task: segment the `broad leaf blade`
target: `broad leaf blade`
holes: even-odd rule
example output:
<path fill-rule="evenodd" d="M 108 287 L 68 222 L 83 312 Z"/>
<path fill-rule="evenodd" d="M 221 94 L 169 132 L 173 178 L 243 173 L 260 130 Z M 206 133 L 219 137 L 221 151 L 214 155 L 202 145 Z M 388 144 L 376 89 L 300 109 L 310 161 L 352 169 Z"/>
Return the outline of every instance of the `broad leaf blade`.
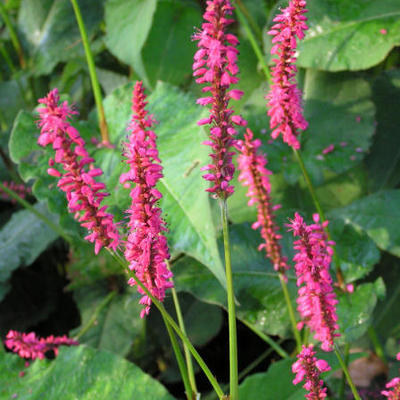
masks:
<path fill-rule="evenodd" d="M 0 397 L 7 398 L 14 396 L 22 400 L 64 399 L 69 400 L 77 399 L 86 400 L 96 399 L 101 400 L 115 399 L 124 400 L 138 399 L 145 400 L 170 400 L 174 399 L 161 384 L 152 378 L 135 365 L 109 352 L 97 350 L 81 345 L 75 347 L 61 348 L 59 354 L 55 360 L 37 360 L 27 369 L 23 368 L 24 361 L 16 355 L 1 353 Z M 26 373 L 23 379 L 17 375 L 23 369 Z"/>
<path fill-rule="evenodd" d="M 320 0 L 311 3 L 309 7 L 308 22 L 310 28 L 304 40 L 299 42 L 299 52 L 298 65 L 305 68 L 313 68 L 334 71 L 367 69 L 381 62 L 387 55 L 392 48 L 400 43 L 400 3 L 396 0 L 354 0 L 350 2 L 346 0 Z"/>
<path fill-rule="evenodd" d="M 58 235 L 41 220 L 35 215 L 28 210 L 22 210 L 14 213 L 9 222 L 3 226 L 0 232 L 0 282 L 5 282 L 10 278 L 12 271 L 16 269 L 20 266 L 27 266 L 34 262 L 37 257 L 42 253 L 50 243 L 56 239 Z M 44 204 L 38 202 L 34 207 L 55 223 L 57 219 L 55 215 L 50 214 Z"/>

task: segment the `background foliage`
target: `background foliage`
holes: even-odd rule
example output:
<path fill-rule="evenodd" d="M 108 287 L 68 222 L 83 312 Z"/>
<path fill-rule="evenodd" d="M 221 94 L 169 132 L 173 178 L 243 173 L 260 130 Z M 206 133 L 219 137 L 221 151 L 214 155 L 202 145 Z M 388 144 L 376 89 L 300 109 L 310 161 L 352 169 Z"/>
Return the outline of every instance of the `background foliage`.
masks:
<path fill-rule="evenodd" d="M 127 277 L 105 252 L 94 258 L 92 246 L 82 240 L 83 232 L 67 211 L 64 195 L 55 188 L 54 179 L 46 174 L 49 151 L 37 146 L 36 100 L 54 86 L 81 111 L 75 123 L 99 166 L 105 171 L 104 180 L 110 193 L 107 203 L 120 222 L 129 203 L 128 191 L 119 185 L 118 178 L 126 166 L 121 163 L 121 145 L 130 116 L 130 100 L 133 80 L 142 79 L 148 89 L 150 110 L 157 120 L 158 145 L 165 175 L 159 187 L 164 196 L 161 204 L 169 227 L 168 239 L 172 256 L 172 266 L 190 336 L 221 379 L 226 380 L 225 280 L 218 213 L 215 203 L 207 196 L 199 167 L 207 163 L 207 149 L 200 145 L 207 133 L 195 123 L 208 112 L 195 104 L 199 91 L 192 78 L 192 58 L 196 48 L 190 37 L 201 24 L 205 2 L 193 0 L 79 0 L 96 62 L 113 149 L 95 147 L 90 138 L 100 138 L 85 55 L 70 0 L 6 0 L 3 5 L 21 43 L 26 66 L 21 66 L 4 19 L 0 19 L 0 156 L 0 181 L 23 181 L 34 190 L 28 201 L 62 227 L 69 239 L 68 244 L 29 211 L 7 201 L 0 202 L 0 334 L 4 337 L 9 329 L 34 330 L 41 335 L 70 333 L 77 336 L 96 311 L 96 324 L 79 338 L 85 346 L 63 349 L 55 361 L 37 361 L 28 369 L 17 356 L 0 352 L 0 398 L 40 398 L 51 389 L 51 398 L 110 398 L 173 399 L 166 389 L 139 368 L 163 382 L 177 398 L 183 398 L 178 372 L 158 313 L 154 309 L 147 320 L 139 320 L 138 294 L 126 286 Z M 373 326 L 388 358 L 394 357 L 400 332 L 397 304 L 400 284 L 400 234 L 397 228 L 400 215 L 400 137 L 397 133 L 400 120 L 400 1 L 396 0 L 308 0 L 310 30 L 298 50 L 299 81 L 304 93 L 304 106 L 309 128 L 302 136 L 302 155 L 324 209 L 327 213 L 346 282 L 356 284 L 353 295 L 338 293 L 342 339 L 359 348 L 375 349 L 367 333 Z M 248 207 L 245 191 L 235 179 L 236 194 L 229 201 L 235 292 L 238 303 L 240 360 L 242 370 L 269 347 L 250 331 L 271 335 L 290 353 L 294 348 L 279 281 L 270 264 L 256 248 L 261 239 L 250 227 L 255 218 L 255 210 Z M 289 148 L 278 140 L 271 144 L 264 97 L 269 87 L 243 25 L 232 26 L 240 38 L 240 88 L 246 94 L 234 107 L 246 117 L 268 156 L 274 203 L 283 205 L 278 214 L 285 253 L 292 259 L 292 239 L 284 226 L 296 210 L 310 220 L 314 209 L 300 170 Z M 303 399 L 303 391 L 291 385 L 290 358 L 270 364 L 281 357 L 271 352 L 257 368 L 259 372 L 246 378 L 241 386 L 241 398 L 252 399 L 275 387 L 286 388 L 280 399 Z M 270 38 L 265 34 L 275 13 L 287 2 L 268 0 L 242 0 L 257 41 L 262 50 L 264 62 L 270 63 Z M 295 277 L 289 273 L 289 290 L 295 295 Z M 332 143 L 335 151 L 323 156 L 322 150 Z M 198 373 L 202 393 L 210 389 Z"/>

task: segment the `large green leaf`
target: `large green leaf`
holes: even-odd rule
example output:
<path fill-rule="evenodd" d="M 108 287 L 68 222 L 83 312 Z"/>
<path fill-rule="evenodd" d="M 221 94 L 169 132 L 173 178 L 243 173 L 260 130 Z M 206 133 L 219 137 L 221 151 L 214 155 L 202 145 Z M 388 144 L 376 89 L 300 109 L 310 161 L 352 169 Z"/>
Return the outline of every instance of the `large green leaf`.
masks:
<path fill-rule="evenodd" d="M 367 283 L 358 285 L 353 294 L 344 293 L 340 293 L 338 297 L 339 302 L 337 306 L 337 311 L 340 336 L 338 340 L 340 344 L 350 343 L 361 337 L 367 330 L 371 324 L 373 311 L 377 303 L 378 298 L 382 298 L 385 294 L 385 287 L 382 279 L 380 278 L 374 283 Z"/>
<path fill-rule="evenodd" d="M 400 235 L 397 223 L 400 216 L 400 190 L 388 190 L 375 193 L 354 202 L 348 206 L 341 209 L 335 210 L 332 214 L 333 217 L 342 219 L 345 223 L 350 224 L 366 232 L 379 248 L 400 257 Z"/>
<path fill-rule="evenodd" d="M 79 399 L 84 400 L 105 400 L 114 399 L 127 400 L 135 399 L 152 400 L 156 399 L 165 400 L 173 400 L 173 398 L 162 385 L 133 364 L 109 352 L 97 350 L 81 345 L 76 347 L 61 348 L 59 354 L 55 360 L 37 360 L 27 369 L 23 367 L 24 361 L 16 355 L 0 353 L 0 398 L 17 398 L 21 400 L 47 400 L 61 398 L 67 400 Z M 19 377 L 19 372 L 25 370 L 25 377 Z"/>
<path fill-rule="evenodd" d="M 375 129 L 374 123 L 375 113 L 375 107 L 371 100 L 371 89 L 366 81 L 351 74 L 334 74 L 308 70 L 306 73 L 304 90 L 305 108 L 305 116 L 309 123 L 309 128 L 302 134 L 303 140 L 301 152 L 308 171 L 316 181 L 321 180 L 321 171 L 326 169 L 336 173 L 341 173 L 353 167 L 363 158 L 371 143 L 371 139 Z M 322 151 L 331 144 L 335 145 L 335 151 L 322 156 Z M 340 146 L 342 142 L 346 143 L 345 147 Z"/>
<path fill-rule="evenodd" d="M 194 0 L 136 0 L 129 3 L 119 0 L 108 0 L 106 7 L 106 20 L 107 28 L 106 43 L 110 51 L 123 61 L 132 66 L 136 73 L 150 86 L 154 86 L 157 80 L 167 81 L 174 84 L 179 84 L 189 80 L 191 76 L 191 65 L 195 47 L 190 38 L 194 31 L 194 26 L 199 26 L 201 21 L 200 9 Z"/>
<path fill-rule="evenodd" d="M 100 349 L 111 351 L 122 356 L 126 356 L 135 340 L 137 339 L 143 328 L 144 320 L 139 317 L 140 312 L 143 307 L 138 303 L 140 296 L 135 289 L 128 288 L 124 294 L 117 294 L 100 312 L 97 317 L 95 325 L 80 338 L 80 342 L 87 344 Z M 109 292 L 106 283 L 96 283 L 98 284 L 86 287 L 82 287 L 74 291 L 74 297 L 80 310 L 81 316 L 81 327 L 85 326 Z M 76 328 L 73 334 L 77 334 L 81 328 Z"/>
<path fill-rule="evenodd" d="M 58 235 L 41 220 L 35 215 L 28 210 L 22 210 L 14 213 L 9 221 L 4 225 L 0 231 L 0 282 L 6 282 L 11 275 L 12 271 L 21 266 L 26 266 L 31 264 L 47 247 Z M 38 203 L 33 207 L 54 222 L 57 220 L 56 216 L 49 213 L 46 206 L 42 203 Z"/>
<path fill-rule="evenodd" d="M 318 0 L 310 3 L 308 17 L 309 29 L 304 40 L 300 41 L 298 63 L 301 67 L 321 69 L 332 71 L 367 69 L 381 62 L 393 47 L 400 44 L 400 3 L 396 0 L 354 0 L 350 1 L 344 0 Z"/>
<path fill-rule="evenodd" d="M 400 114 L 398 111 L 400 108 L 400 70 L 391 70 L 384 73 L 376 79 L 373 85 L 373 96 L 377 109 L 377 122 L 376 133 L 371 151 L 366 160 L 370 178 L 369 185 L 373 191 L 379 190 L 385 188 L 394 188 L 400 181 L 400 135 L 394 134 L 400 125 Z"/>
<path fill-rule="evenodd" d="M 31 57 L 30 66 L 35 75 L 49 74 L 59 62 L 68 60 L 79 56 L 83 56 L 84 52 L 78 27 L 70 0 L 22 0 L 18 16 L 18 26 L 28 47 Z M 102 19 L 103 9 L 101 0 L 94 2 L 90 0 L 80 0 L 79 3 L 87 32 L 89 36 L 92 35 Z"/>
<path fill-rule="evenodd" d="M 265 258 L 262 252 L 257 251 L 258 243 L 260 243 L 259 233 L 252 230 L 248 224 L 231 226 L 230 235 L 231 243 L 233 275 L 235 294 L 238 302 L 237 313 L 239 318 L 248 322 L 264 332 L 275 335 L 287 335 L 289 330 L 289 319 L 284 298 L 277 273 L 272 268 L 269 261 Z M 192 259 L 185 257 L 174 263 L 173 270 L 177 289 L 190 292 L 201 300 L 226 307 L 226 294 L 217 281 L 201 264 Z M 295 284 L 291 276 L 288 285 L 293 299 L 295 297 Z"/>
<path fill-rule="evenodd" d="M 172 86 L 167 84 L 159 83 L 156 89 L 148 98 L 150 110 L 159 122 L 155 129 L 158 136 L 158 148 L 164 171 L 164 177 L 161 181 L 159 187 L 164 196 L 161 202 L 162 208 L 169 227 L 168 240 L 173 254 L 184 252 L 197 259 L 211 270 L 222 284 L 226 281 L 216 242 L 216 230 L 210 209 L 209 196 L 205 191 L 207 184 L 201 177 L 200 167 L 207 163 L 207 149 L 200 144 L 205 138 L 203 130 L 197 126 L 196 122 L 204 116 L 205 111 L 195 105 L 195 99 Z M 130 108 L 131 86 L 125 86 L 117 90 L 105 99 L 104 105 L 109 125 L 112 141 L 116 143 L 127 136 L 126 127 L 130 119 Z M 107 186 L 112 194 L 108 202 L 119 207 L 127 208 L 129 204 L 129 192 L 118 183 L 119 176 L 126 165 L 121 162 L 120 150 L 110 151 L 106 149 L 103 157 L 99 162 L 105 172 Z"/>

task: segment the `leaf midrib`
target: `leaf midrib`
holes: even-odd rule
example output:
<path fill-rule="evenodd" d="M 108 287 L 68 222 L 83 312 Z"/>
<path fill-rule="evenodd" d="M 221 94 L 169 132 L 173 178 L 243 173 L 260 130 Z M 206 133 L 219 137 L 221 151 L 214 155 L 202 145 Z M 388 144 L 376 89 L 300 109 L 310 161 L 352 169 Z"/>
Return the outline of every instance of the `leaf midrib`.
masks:
<path fill-rule="evenodd" d="M 357 20 L 350 21 L 345 23 L 344 22 L 340 22 L 340 26 L 330 28 L 329 31 L 326 31 L 319 34 L 316 34 L 312 36 L 311 37 L 307 36 L 302 40 L 302 44 L 313 40 L 314 39 L 318 39 L 324 36 L 327 36 L 336 32 L 343 30 L 345 30 L 350 27 L 354 25 L 360 24 L 365 22 L 374 21 L 387 18 L 392 17 L 400 16 L 400 11 L 397 12 L 384 14 L 383 14 L 377 17 L 378 16 L 373 16 Z"/>

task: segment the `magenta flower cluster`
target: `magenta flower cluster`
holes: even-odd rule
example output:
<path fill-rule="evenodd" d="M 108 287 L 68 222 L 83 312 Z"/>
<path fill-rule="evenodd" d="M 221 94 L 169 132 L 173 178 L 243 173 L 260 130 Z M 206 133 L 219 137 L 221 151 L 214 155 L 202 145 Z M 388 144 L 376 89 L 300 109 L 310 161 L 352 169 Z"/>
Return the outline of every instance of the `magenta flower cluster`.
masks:
<path fill-rule="evenodd" d="M 107 206 L 101 206 L 101 202 L 108 194 L 103 191 L 105 187 L 104 183 L 98 182 L 94 179 L 102 174 L 102 170 L 93 166 L 94 159 L 90 157 L 85 147 L 85 143 L 76 129 L 68 122 L 68 118 L 77 112 L 72 111 L 67 102 L 59 103 L 59 97 L 57 89 L 53 89 L 45 98 L 39 99 L 39 103 L 46 106 L 38 109 L 40 117 L 38 125 L 41 129 L 37 144 L 44 146 L 51 144 L 56 153 L 54 159 L 50 159 L 48 173 L 53 176 L 59 178 L 57 186 L 66 193 L 69 211 L 73 213 L 75 217 L 90 233 L 84 238 L 95 245 L 95 254 L 99 252 L 103 246 L 115 250 L 119 243 L 119 234 L 111 214 L 106 212 Z M 61 165 L 62 172 L 55 168 L 55 164 Z"/>
<path fill-rule="evenodd" d="M 305 384 L 302 386 L 309 392 L 304 396 L 308 400 L 321 400 L 327 398 L 327 389 L 323 386 L 323 382 L 320 378 L 320 374 L 331 369 L 327 362 L 324 360 L 318 360 L 315 356 L 315 352 L 312 345 L 306 346 L 303 345 L 302 350 L 297 356 L 298 360 L 292 365 L 292 370 L 296 375 L 293 384 L 296 385 L 305 379 Z"/>
<path fill-rule="evenodd" d="M 252 226 L 253 229 L 261 229 L 261 235 L 264 241 L 258 248 L 260 250 L 265 249 L 267 257 L 269 257 L 273 264 L 275 270 L 283 273 L 289 268 L 287 264 L 287 258 L 282 255 L 281 247 L 279 242 L 282 236 L 277 232 L 278 228 L 274 220 L 274 211 L 280 207 L 280 205 L 273 206 L 271 200 L 270 195 L 271 187 L 269 177 L 272 173 L 266 168 L 267 160 L 265 156 L 258 151 L 262 142 L 258 139 L 253 139 L 253 132 L 248 128 L 242 141 L 238 141 L 237 146 L 240 150 L 238 160 L 238 166 L 240 173 L 238 178 L 248 189 L 246 196 L 250 198 L 248 205 L 251 206 L 255 204 L 257 207 L 257 220 Z"/>
<path fill-rule="evenodd" d="M 400 379 L 399 377 L 395 377 L 384 386 L 389 390 L 384 390 L 380 393 L 390 400 L 399 400 L 400 398 Z M 398 353 L 396 357 L 399 362 L 400 360 L 400 353 Z"/>
<path fill-rule="evenodd" d="M 69 346 L 80 344 L 76 341 L 69 338 L 65 335 L 58 337 L 52 335 L 46 338 L 38 338 L 33 331 L 27 334 L 12 330 L 10 330 L 6 337 L 5 346 L 23 358 L 32 359 L 45 359 L 45 354 L 49 351 L 53 351 L 56 357 L 58 354 L 58 347 L 62 345 Z"/>
<path fill-rule="evenodd" d="M 165 223 L 161 216 L 161 210 L 157 205 L 158 201 L 162 198 L 162 194 L 157 190 L 156 185 L 159 180 L 163 176 L 161 163 L 156 144 L 156 134 L 151 128 L 155 122 L 145 109 L 146 103 L 142 82 L 137 82 L 134 88 L 132 104 L 133 117 L 128 128 L 130 132 L 124 151 L 125 161 L 130 167 L 129 171 L 121 175 L 120 182 L 125 185 L 132 183 L 136 184 L 129 194 L 132 200 L 130 209 L 128 226 L 130 230 L 126 241 L 125 257 L 129 263 L 129 268 L 136 273 L 137 277 L 156 298 L 163 302 L 166 290 L 174 285 L 171 280 L 172 274 L 167 267 L 166 260 L 170 257 L 166 238 L 163 233 L 167 231 Z M 150 310 L 151 300 L 139 286 L 138 290 L 143 296 L 139 302 L 145 306 L 141 313 L 141 318 L 148 314 Z M 128 284 L 135 285 L 135 280 L 131 277 Z"/>
<path fill-rule="evenodd" d="M 195 54 L 193 68 L 197 83 L 206 85 L 201 91 L 210 92 L 211 96 L 200 98 L 196 102 L 201 105 L 211 104 L 210 116 L 199 121 L 199 125 L 211 124 L 210 139 L 202 143 L 210 146 L 213 151 L 210 155 L 212 162 L 201 170 L 208 171 L 203 177 L 213 184 L 207 191 L 213 193 L 215 197 L 226 198 L 233 194 L 234 189 L 230 182 L 232 180 L 235 169 L 232 160 L 234 153 L 231 148 L 235 143 L 235 136 L 237 132 L 233 125 L 247 125 L 246 121 L 239 115 L 233 115 L 233 111 L 229 106 L 230 99 L 238 100 L 243 95 L 242 91 L 235 89 L 229 90 L 230 85 L 238 82 L 237 76 L 238 71 L 237 62 L 238 51 L 236 47 L 240 41 L 232 34 L 226 32 L 226 28 L 235 21 L 229 17 L 234 9 L 229 0 L 209 0 L 204 15 L 205 21 L 202 25 L 202 30 L 194 35 L 193 39 L 198 41 L 199 50 Z"/>
<path fill-rule="evenodd" d="M 322 342 L 321 348 L 326 351 L 331 351 L 333 348 L 333 342 L 335 337 L 340 336 L 336 332 L 339 328 L 337 322 L 336 305 L 338 302 L 332 287 L 332 280 L 329 271 L 333 250 L 334 241 L 328 241 L 324 228 L 328 225 L 328 220 L 319 225 L 319 218 L 318 214 L 314 214 L 314 223 L 308 226 L 299 214 L 295 212 L 295 217 L 289 226 L 295 236 L 301 237 L 294 242 L 294 248 L 297 252 L 294 257 L 295 267 L 297 277 L 298 295 L 298 310 L 303 320 L 297 325 L 300 330 L 305 323 L 315 334 L 314 338 Z"/>
<path fill-rule="evenodd" d="M 295 55 L 297 44 L 296 36 L 300 39 L 305 37 L 304 31 L 308 29 L 305 22 L 307 19 L 303 14 L 307 12 L 305 0 L 291 0 L 287 8 L 283 9 L 281 13 L 273 19 L 275 23 L 268 33 L 274 36 L 272 40 L 274 45 L 271 50 L 271 54 L 276 56 L 272 61 L 276 64 L 272 68 L 272 84 L 270 92 L 267 97 L 269 110 L 270 124 L 272 131 L 271 136 L 275 140 L 281 133 L 284 141 L 295 149 L 300 149 L 300 143 L 297 138 L 299 134 L 299 130 L 305 130 L 308 124 L 303 115 L 301 93 L 297 86 L 296 77 L 297 69 L 295 65 L 296 58 Z"/>

